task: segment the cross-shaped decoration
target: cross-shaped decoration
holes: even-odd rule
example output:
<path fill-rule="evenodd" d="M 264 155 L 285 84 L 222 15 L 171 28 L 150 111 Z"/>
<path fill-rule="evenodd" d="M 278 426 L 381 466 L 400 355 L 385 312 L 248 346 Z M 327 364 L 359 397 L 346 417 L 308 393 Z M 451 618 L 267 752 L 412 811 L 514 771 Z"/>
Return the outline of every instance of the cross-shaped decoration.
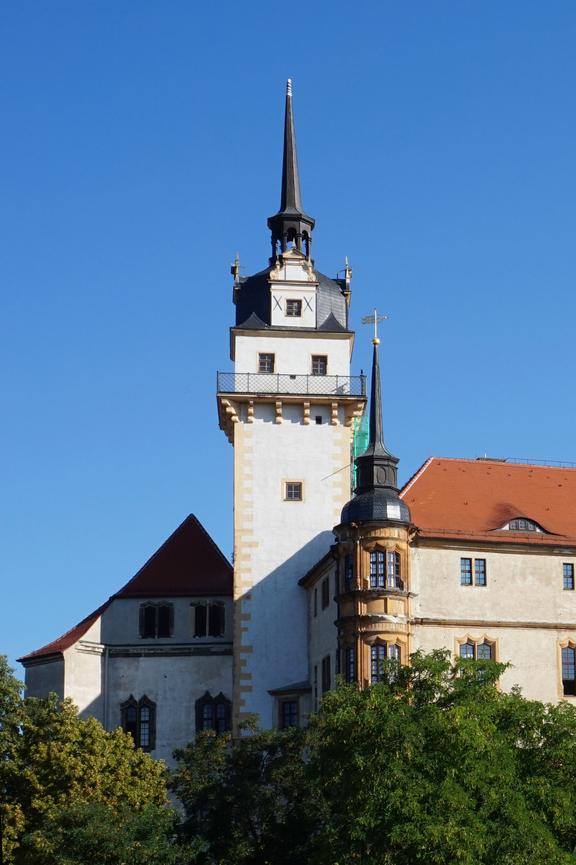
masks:
<path fill-rule="evenodd" d="M 379 345 L 378 330 L 378 322 L 384 321 L 389 319 L 389 315 L 378 315 L 376 307 L 373 312 L 373 313 L 367 316 L 364 316 L 361 320 L 363 324 L 374 324 L 374 336 L 373 341 L 375 345 Z"/>

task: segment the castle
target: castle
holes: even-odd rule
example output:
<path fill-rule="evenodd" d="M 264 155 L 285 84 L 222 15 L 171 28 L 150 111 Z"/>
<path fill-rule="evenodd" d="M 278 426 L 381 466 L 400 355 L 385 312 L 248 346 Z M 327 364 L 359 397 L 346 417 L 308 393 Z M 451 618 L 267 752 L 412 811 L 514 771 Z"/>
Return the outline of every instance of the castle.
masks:
<path fill-rule="evenodd" d="M 347 264 L 340 280 L 322 275 L 312 256 L 314 219 L 303 210 L 297 161 L 291 86 L 287 84 L 280 210 L 268 219 L 272 248 L 267 268 L 245 279 L 233 265 L 235 320 L 230 332 L 233 371 L 217 374 L 219 423 L 234 449 L 234 565 L 233 569 L 194 516 L 189 516 L 133 578 L 111 598 L 63 636 L 24 657 L 28 695 L 72 697 L 83 715 L 94 715 L 110 730 L 122 724 L 139 746 L 166 760 L 200 729 L 233 730 L 254 714 L 263 727 L 302 725 L 338 676 L 365 687 L 387 675 L 387 660 L 406 662 L 413 651 L 447 647 L 455 657 L 498 660 L 510 664 L 501 679 L 504 689 L 519 684 L 526 697 L 555 702 L 576 699 L 576 469 L 490 460 L 430 458 L 400 490 L 397 481 L 397 458 L 388 450 L 384 439 L 377 335 L 375 329 L 367 437 L 362 441 L 368 400 L 366 377 L 350 373 L 354 334 L 349 325 L 351 271 Z"/>

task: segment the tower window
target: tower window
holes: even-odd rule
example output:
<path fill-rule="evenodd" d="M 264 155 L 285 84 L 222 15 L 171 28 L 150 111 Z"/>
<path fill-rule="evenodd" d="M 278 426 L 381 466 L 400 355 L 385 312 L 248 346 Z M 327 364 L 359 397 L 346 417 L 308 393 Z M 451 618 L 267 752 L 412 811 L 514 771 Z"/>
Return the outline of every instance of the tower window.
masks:
<path fill-rule="evenodd" d="M 301 317 L 302 313 L 302 301 L 299 299 L 286 299 L 286 317 Z"/>
<path fill-rule="evenodd" d="M 231 702 L 221 693 L 216 697 L 212 697 L 207 690 L 202 698 L 196 701 L 196 731 L 208 730 L 212 730 L 217 733 L 222 733 L 230 730 L 231 708 Z"/>
<path fill-rule="evenodd" d="M 312 364 L 311 369 L 312 375 L 322 375 L 322 376 L 327 374 L 327 355 L 312 355 Z"/>
<path fill-rule="evenodd" d="M 575 586 L 574 579 L 574 565 L 570 563 L 563 563 L 563 590 L 574 590 Z"/>
<path fill-rule="evenodd" d="M 353 558 L 351 554 L 346 554 L 344 558 L 344 587 L 345 591 L 349 591 L 352 589 L 354 576 L 354 567 Z"/>
<path fill-rule="evenodd" d="M 144 695 L 138 702 L 131 695 L 128 700 L 121 705 L 121 724 L 123 729 L 132 736 L 135 746 L 147 751 L 153 750 L 155 746 L 156 705 Z"/>
<path fill-rule="evenodd" d="M 140 636 L 143 638 L 167 638 L 172 636 L 173 626 L 173 608 L 171 604 L 142 604 L 140 607 Z"/>
<path fill-rule="evenodd" d="M 272 353 L 259 353 L 258 358 L 258 373 L 274 373 L 275 363 L 275 355 Z"/>
<path fill-rule="evenodd" d="M 287 501 L 302 501 L 302 482 L 285 482 L 285 490 L 284 499 Z"/>
<path fill-rule="evenodd" d="M 345 677 L 347 683 L 354 683 L 356 679 L 356 653 L 354 647 L 347 647 L 345 650 Z"/>
<path fill-rule="evenodd" d="M 385 551 L 376 549 L 370 553 L 370 588 L 390 588 L 394 589 L 401 588 L 400 569 L 400 554 L 395 551 Z"/>
<path fill-rule="evenodd" d="M 400 662 L 400 647 L 395 644 L 389 644 L 385 642 L 378 642 L 370 647 L 371 675 L 371 684 L 375 684 L 381 682 L 389 681 L 391 672 L 387 667 L 386 662 L 389 661 Z"/>

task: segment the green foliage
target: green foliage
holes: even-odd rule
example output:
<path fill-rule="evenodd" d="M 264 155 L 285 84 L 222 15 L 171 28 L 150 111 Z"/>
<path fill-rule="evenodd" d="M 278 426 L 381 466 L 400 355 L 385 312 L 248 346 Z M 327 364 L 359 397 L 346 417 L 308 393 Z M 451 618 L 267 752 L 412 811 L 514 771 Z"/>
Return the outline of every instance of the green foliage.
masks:
<path fill-rule="evenodd" d="M 187 817 L 183 831 L 195 846 L 197 863 L 235 863 L 245 865 L 304 862 L 307 848 L 307 831 L 312 825 L 305 807 L 307 799 L 305 764 L 301 758 L 305 740 L 305 731 L 295 729 L 280 733 L 275 731 L 258 732 L 244 727 L 242 738 L 234 744 L 229 737 L 207 732 L 199 735 L 196 743 L 175 754 L 180 765 L 173 778 L 172 787 L 184 805 Z"/>
<path fill-rule="evenodd" d="M 502 694 L 496 686 L 503 667 L 491 662 L 459 662 L 453 666 L 446 651 L 413 655 L 410 668 L 389 668 L 388 683 L 361 690 L 345 685 L 326 695 L 319 711 L 306 730 L 260 733 L 236 742 L 206 735 L 179 755 L 180 765 L 174 784 L 187 809 L 187 832 L 195 841 L 198 865 L 282 865 L 291 861 L 318 865 L 542 865 L 576 863 L 576 713 L 569 705 L 549 706 L 523 699 L 518 693 Z"/>
<path fill-rule="evenodd" d="M 86 861 L 96 862 L 93 855 L 88 860 L 82 852 L 82 843 L 88 844 L 91 831 L 98 838 L 102 863 L 132 865 L 165 864 L 171 861 L 165 851 L 172 843 L 174 814 L 168 806 L 165 766 L 133 746 L 133 739 L 121 730 L 107 733 L 95 718 L 80 719 L 75 706 L 69 700 L 59 701 L 54 694 L 44 700 L 21 697 L 21 687 L 5 662 L 0 662 L 0 764 L 2 835 L 2 860 L 5 865 L 60 865 L 84 865 Z"/>

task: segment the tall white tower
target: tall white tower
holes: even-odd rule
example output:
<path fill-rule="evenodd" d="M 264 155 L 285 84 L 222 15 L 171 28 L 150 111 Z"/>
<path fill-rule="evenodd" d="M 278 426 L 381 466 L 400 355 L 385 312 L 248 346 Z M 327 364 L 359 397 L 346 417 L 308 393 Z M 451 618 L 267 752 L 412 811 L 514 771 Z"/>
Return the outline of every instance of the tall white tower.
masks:
<path fill-rule="evenodd" d="M 273 727 L 277 721 L 274 691 L 304 693 L 308 676 L 306 598 L 297 581 L 327 552 L 334 540 L 331 528 L 339 522 L 341 509 L 350 497 L 350 460 L 353 419 L 363 414 L 366 401 L 364 376 L 349 376 L 354 334 L 348 327 L 351 271 L 346 264 L 344 279 L 330 279 L 316 270 L 311 254 L 313 220 L 302 209 L 292 106 L 291 81 L 287 81 L 281 202 L 280 211 L 267 220 L 272 236 L 272 254 L 267 269 L 247 278 L 240 277 L 238 263 L 233 266 L 236 324 L 231 329 L 231 355 L 235 372 L 218 374 L 219 423 L 234 447 L 234 691 L 233 708 L 235 724 L 254 714 L 262 727 Z"/>

